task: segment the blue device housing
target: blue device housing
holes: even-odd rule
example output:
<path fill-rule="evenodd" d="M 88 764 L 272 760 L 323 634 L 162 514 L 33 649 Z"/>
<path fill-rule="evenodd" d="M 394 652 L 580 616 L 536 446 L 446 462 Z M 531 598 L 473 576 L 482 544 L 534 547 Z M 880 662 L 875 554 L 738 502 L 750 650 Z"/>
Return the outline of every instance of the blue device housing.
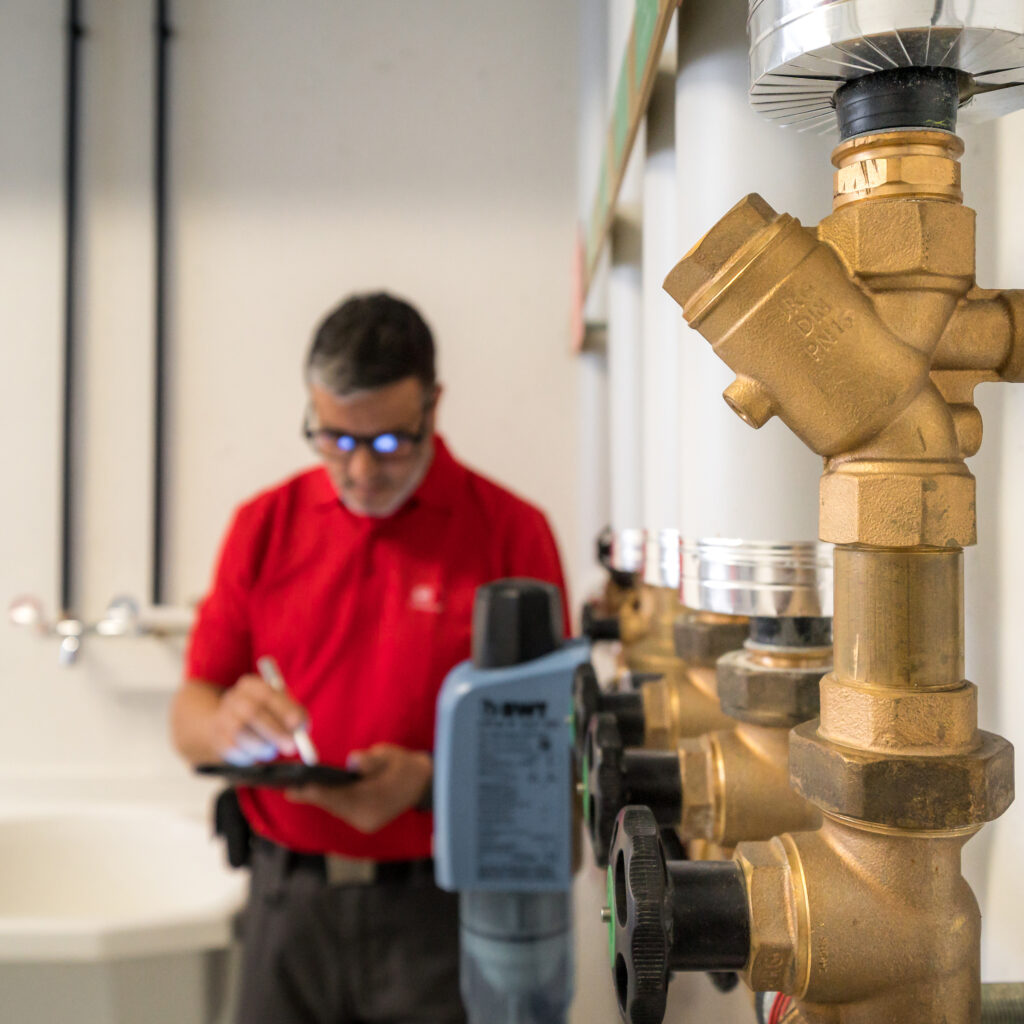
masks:
<path fill-rule="evenodd" d="M 437 885 L 449 891 L 485 890 L 509 892 L 542 892 L 568 889 L 571 883 L 572 782 L 570 725 L 572 678 L 577 665 L 590 657 L 589 642 L 578 639 L 543 657 L 501 668 L 479 670 L 470 660 L 459 664 L 447 675 L 438 699 L 434 755 L 434 858 Z"/>

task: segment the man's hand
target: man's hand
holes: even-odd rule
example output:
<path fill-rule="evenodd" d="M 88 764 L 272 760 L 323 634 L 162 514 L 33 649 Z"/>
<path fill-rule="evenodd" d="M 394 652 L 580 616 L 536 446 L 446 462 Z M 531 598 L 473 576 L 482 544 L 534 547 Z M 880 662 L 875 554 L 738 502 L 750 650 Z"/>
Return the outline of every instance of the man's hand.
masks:
<path fill-rule="evenodd" d="M 361 773 L 363 778 L 346 786 L 335 787 L 310 784 L 286 790 L 286 796 L 297 802 L 314 804 L 323 808 L 362 833 L 374 833 L 420 802 L 432 781 L 433 763 L 429 754 L 383 743 L 350 755 L 346 766 Z"/>
<path fill-rule="evenodd" d="M 211 746 L 224 761 L 236 765 L 246 765 L 274 760 L 279 754 L 292 755 L 296 750 L 292 732 L 307 721 L 306 711 L 288 695 L 274 689 L 258 675 L 244 675 L 221 696 L 215 711 L 209 722 Z"/>

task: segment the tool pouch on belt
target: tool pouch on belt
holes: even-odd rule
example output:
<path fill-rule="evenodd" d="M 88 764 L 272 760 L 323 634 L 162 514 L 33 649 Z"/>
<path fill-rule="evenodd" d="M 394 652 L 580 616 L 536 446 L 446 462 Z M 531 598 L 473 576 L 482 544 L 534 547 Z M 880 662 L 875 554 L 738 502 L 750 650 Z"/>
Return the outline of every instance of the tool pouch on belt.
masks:
<path fill-rule="evenodd" d="M 251 853 L 250 842 L 252 833 L 251 828 L 241 809 L 235 788 L 227 788 L 220 793 L 216 799 L 214 807 L 214 830 L 216 834 L 222 836 L 226 842 L 228 863 L 234 868 L 249 866 Z"/>

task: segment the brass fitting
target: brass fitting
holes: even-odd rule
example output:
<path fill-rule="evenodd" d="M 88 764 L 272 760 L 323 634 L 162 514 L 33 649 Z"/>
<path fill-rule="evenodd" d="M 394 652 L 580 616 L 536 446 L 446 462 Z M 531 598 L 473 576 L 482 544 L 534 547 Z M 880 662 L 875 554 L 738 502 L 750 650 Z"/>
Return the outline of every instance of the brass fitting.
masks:
<path fill-rule="evenodd" d="M 870 831 L 828 815 L 817 831 L 782 835 L 767 842 L 740 843 L 735 855 L 746 879 L 751 928 L 751 950 L 743 977 L 753 990 L 779 990 L 798 997 L 801 1020 L 814 1024 L 908 1024 L 915 1022 L 962 1024 L 978 1020 L 980 1009 L 980 915 L 975 898 L 960 872 L 960 850 L 974 830 L 943 836 L 925 833 Z"/>
<path fill-rule="evenodd" d="M 819 810 L 793 790 L 788 771 L 788 727 L 769 727 L 737 722 L 734 728 L 710 733 L 696 739 L 681 741 L 678 750 L 682 783 L 682 812 L 676 828 L 682 840 L 702 839 L 721 847 L 730 849 L 743 839 L 766 839 L 782 831 L 817 827 L 821 819 Z"/>
<path fill-rule="evenodd" d="M 714 670 L 704 667 L 687 667 L 681 660 L 676 660 L 662 668 L 662 678 L 644 684 L 641 689 L 645 723 L 645 737 L 644 746 L 650 749 L 670 750 L 683 738 L 699 736 L 711 730 L 731 728 L 735 724 L 719 707 Z"/>
<path fill-rule="evenodd" d="M 778 990 L 796 997 L 799 1020 L 814 1024 L 977 1024 L 980 1012 L 980 916 L 960 869 L 960 847 L 983 823 L 1000 815 L 1013 799 L 1012 747 L 1002 738 L 977 730 L 976 689 L 964 679 L 962 547 L 976 541 L 975 485 L 963 461 L 981 446 L 981 421 L 972 397 L 978 382 L 1024 379 L 1024 301 L 1019 292 L 982 291 L 974 283 L 974 213 L 960 204 L 959 139 L 942 131 L 911 130 L 856 136 L 836 147 L 834 211 L 814 230 L 772 210 L 758 195 L 747 196 L 670 273 L 664 285 L 737 376 L 723 396 L 755 428 L 776 414 L 825 462 L 820 494 L 820 537 L 835 546 L 834 671 L 821 682 L 821 719 L 795 728 L 789 751 L 796 790 L 825 813 L 822 828 L 739 845 L 735 854 L 747 883 L 752 951 L 744 976 L 754 990 Z"/>
<path fill-rule="evenodd" d="M 821 682 L 821 724 L 809 723 L 794 730 L 789 759 L 796 789 L 828 811 L 877 824 L 919 830 L 974 828 L 1003 814 L 1013 798 L 1013 751 L 1006 739 L 978 730 L 976 688 L 963 679 L 964 653 L 962 550 L 876 550 L 843 547 L 835 549 L 835 671 Z"/>
<path fill-rule="evenodd" d="M 656 650 L 663 645 L 663 635 L 666 617 L 670 626 L 673 613 L 674 590 L 642 584 L 632 590 L 619 609 L 621 639 L 625 649 L 652 647 Z"/>
<path fill-rule="evenodd" d="M 708 627 L 701 632 L 712 651 L 716 642 L 714 627 L 733 626 L 725 633 L 743 635 L 745 621 L 704 623 L 701 616 L 681 606 L 675 589 L 643 585 L 632 607 L 623 609 L 621 622 L 626 665 L 631 672 L 662 676 L 642 687 L 645 724 L 645 746 L 654 749 L 672 749 L 681 738 L 697 736 L 711 730 L 728 728 L 733 723 L 719 708 L 713 659 L 710 664 L 690 663 L 680 658 L 676 651 L 676 624 L 680 619 L 689 622 L 696 618 Z M 717 620 L 726 620 L 726 616 L 711 616 Z"/>
<path fill-rule="evenodd" d="M 722 656 L 717 663 L 716 676 L 719 699 L 723 712 L 744 722 L 787 729 L 818 716 L 820 701 L 819 690 L 822 673 L 831 667 L 832 651 L 832 647 L 820 649 L 802 649 L 787 656 L 776 653 L 739 649 Z"/>
<path fill-rule="evenodd" d="M 682 802 L 677 830 L 684 841 L 701 840 L 714 847 L 730 849 L 742 840 L 766 839 L 782 831 L 816 827 L 822 818 L 818 809 L 793 790 L 789 776 L 790 727 L 818 714 L 818 683 L 832 663 L 832 648 L 777 648 L 773 651 L 748 647 L 722 656 L 717 663 L 717 676 L 723 711 L 735 717 L 732 727 L 679 743 Z"/>
<path fill-rule="evenodd" d="M 962 546 L 975 542 L 974 481 L 961 460 L 980 443 L 974 416 L 964 414 L 962 396 L 951 402 L 930 374 L 938 345 L 974 282 L 974 216 L 946 186 L 963 146 L 955 136 L 925 130 L 854 138 L 836 148 L 837 209 L 812 232 L 787 214 L 777 215 L 758 195 L 747 196 L 667 276 L 665 288 L 683 307 L 688 322 L 708 338 L 721 358 L 739 374 L 723 397 L 750 425 L 759 426 L 776 414 L 811 448 L 827 458 L 821 489 L 821 539 L 840 544 Z M 890 154 L 903 148 L 917 155 L 927 151 L 934 182 L 919 182 L 917 197 L 908 200 L 902 182 L 891 177 L 901 165 L 895 158 L 878 159 L 879 146 Z M 998 334 L 1007 341 L 988 370 L 1021 371 L 1020 326 L 1007 312 Z M 1021 308 L 1012 299 L 1000 309 Z M 961 313 L 961 321 L 980 317 Z"/>

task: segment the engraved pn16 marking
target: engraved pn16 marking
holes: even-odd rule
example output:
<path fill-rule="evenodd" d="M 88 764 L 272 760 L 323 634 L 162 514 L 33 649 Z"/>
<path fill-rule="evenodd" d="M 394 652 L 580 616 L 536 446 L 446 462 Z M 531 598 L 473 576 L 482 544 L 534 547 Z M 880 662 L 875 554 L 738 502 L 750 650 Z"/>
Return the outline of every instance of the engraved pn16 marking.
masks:
<path fill-rule="evenodd" d="M 834 311 L 833 304 L 810 284 L 795 287 L 781 297 L 781 304 L 787 315 L 787 320 L 797 328 L 803 336 L 806 354 L 815 362 L 821 363 L 838 342 L 840 335 L 853 326 L 854 318 L 852 310 Z"/>

